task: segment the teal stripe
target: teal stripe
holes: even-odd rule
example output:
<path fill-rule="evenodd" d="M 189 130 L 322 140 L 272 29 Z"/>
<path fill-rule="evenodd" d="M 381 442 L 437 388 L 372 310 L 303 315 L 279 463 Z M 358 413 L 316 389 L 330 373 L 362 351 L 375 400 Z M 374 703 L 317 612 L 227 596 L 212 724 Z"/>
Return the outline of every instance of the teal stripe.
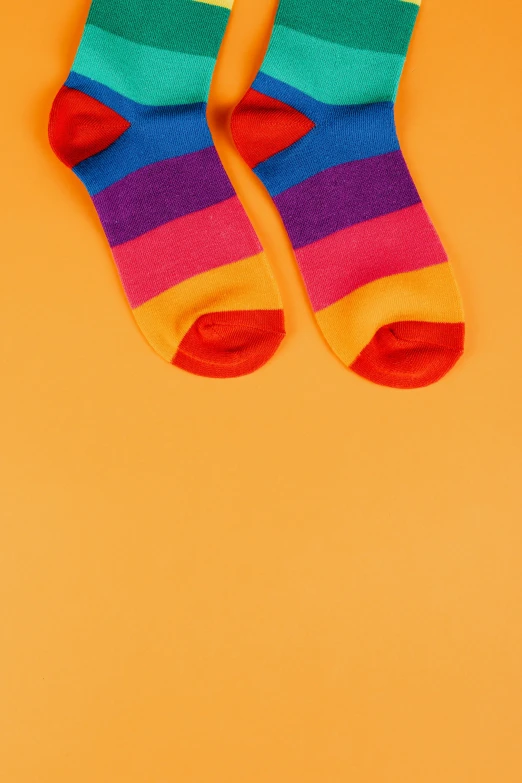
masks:
<path fill-rule="evenodd" d="M 101 83 L 127 98 L 143 104 L 155 106 L 189 104 L 207 101 L 210 84 L 215 64 L 214 58 L 162 50 L 128 41 L 89 24 L 85 28 L 81 44 L 72 68 L 75 72 Z"/>
<path fill-rule="evenodd" d="M 269 49 L 262 66 L 263 73 L 287 83 L 320 101 L 335 105 L 362 104 L 394 100 L 405 59 L 402 55 L 347 48 L 341 45 L 316 38 L 279 25 L 275 25 Z"/>

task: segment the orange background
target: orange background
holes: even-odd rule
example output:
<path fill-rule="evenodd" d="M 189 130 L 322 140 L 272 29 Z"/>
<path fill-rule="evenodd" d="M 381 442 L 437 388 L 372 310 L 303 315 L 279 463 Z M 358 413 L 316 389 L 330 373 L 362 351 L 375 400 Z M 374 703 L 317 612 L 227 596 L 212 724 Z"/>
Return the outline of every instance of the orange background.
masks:
<path fill-rule="evenodd" d="M 517 783 L 522 780 L 522 513 L 521 492 L 522 296 L 520 163 L 519 36 L 522 13 L 514 0 L 424 0 L 400 91 L 396 118 L 406 158 L 455 266 L 466 305 L 469 335 L 466 356 L 439 385 L 406 393 L 374 386 L 344 369 L 325 346 L 312 317 L 282 229 L 267 197 L 230 147 L 223 127 L 218 132 L 219 149 L 271 256 L 284 298 L 289 335 L 270 364 L 252 376 L 222 382 L 190 376 L 163 363 L 147 346 L 134 325 L 92 205 L 80 182 L 54 158 L 46 142 L 46 120 L 52 97 L 67 75 L 87 12 L 88 0 L 2 0 L 2 139 L 0 337 L 2 358 L 0 484 L 0 780 L 10 783 Z M 226 106 L 243 94 L 262 56 L 275 0 L 238 0 L 213 88 L 214 126 L 222 124 Z"/>

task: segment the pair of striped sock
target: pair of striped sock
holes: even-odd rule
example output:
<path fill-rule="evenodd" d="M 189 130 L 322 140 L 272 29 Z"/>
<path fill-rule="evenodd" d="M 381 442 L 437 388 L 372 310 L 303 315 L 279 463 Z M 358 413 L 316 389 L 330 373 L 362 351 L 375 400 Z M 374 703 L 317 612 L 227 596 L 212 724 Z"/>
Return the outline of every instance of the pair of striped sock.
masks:
<path fill-rule="evenodd" d="M 239 152 L 267 187 L 279 210 L 291 240 L 317 321 L 329 345 L 345 365 L 372 382 L 399 388 L 415 388 L 436 382 L 453 366 L 463 351 L 464 329 L 461 302 L 445 252 L 424 209 L 400 150 L 394 123 L 394 99 L 419 6 L 416 0 L 281 0 L 269 47 L 255 83 L 232 114 L 232 133 Z M 234 377 L 257 370 L 274 354 L 285 334 L 281 299 L 267 258 L 217 155 L 206 121 L 206 106 L 213 69 L 234 0 L 93 0 L 85 30 L 69 77 L 54 101 L 49 123 L 50 144 L 59 158 L 75 172 L 89 190 L 109 241 L 130 306 L 145 337 L 162 358 L 190 372 L 209 377 Z"/>

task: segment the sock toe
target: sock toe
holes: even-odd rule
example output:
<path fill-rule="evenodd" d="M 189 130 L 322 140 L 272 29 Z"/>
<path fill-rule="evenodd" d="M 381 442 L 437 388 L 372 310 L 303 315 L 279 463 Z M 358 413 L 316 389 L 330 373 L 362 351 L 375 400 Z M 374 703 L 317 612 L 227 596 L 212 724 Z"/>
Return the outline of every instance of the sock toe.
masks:
<path fill-rule="evenodd" d="M 437 382 L 453 367 L 463 353 L 465 330 L 464 323 L 437 323 L 418 321 L 403 321 L 382 326 L 351 366 L 356 373 L 375 383 L 395 388 L 410 389 L 424 387 Z"/>
<path fill-rule="evenodd" d="M 208 313 L 199 317 L 192 326 L 182 340 L 172 362 L 175 366 L 201 376 L 216 378 L 236 377 L 252 373 L 268 361 L 276 351 L 285 335 L 284 316 L 282 310 L 246 310 Z"/>

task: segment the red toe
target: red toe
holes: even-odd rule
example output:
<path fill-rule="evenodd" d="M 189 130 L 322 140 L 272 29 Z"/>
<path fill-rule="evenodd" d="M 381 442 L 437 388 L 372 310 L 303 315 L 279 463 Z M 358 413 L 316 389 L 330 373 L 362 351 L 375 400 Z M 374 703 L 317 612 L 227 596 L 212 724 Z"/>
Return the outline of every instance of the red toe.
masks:
<path fill-rule="evenodd" d="M 444 376 L 455 364 L 463 353 L 465 330 L 464 323 L 438 323 L 410 321 L 404 321 L 386 325 L 377 331 L 374 337 L 351 366 L 356 373 L 375 383 L 395 388 L 410 389 L 423 387 L 434 383 Z"/>
<path fill-rule="evenodd" d="M 172 362 L 176 366 L 195 374 L 215 378 L 224 378 L 242 376 L 253 372 L 267 362 L 276 351 L 285 334 L 283 312 L 279 310 L 249 310 L 208 313 L 199 317 L 184 337 Z"/>

